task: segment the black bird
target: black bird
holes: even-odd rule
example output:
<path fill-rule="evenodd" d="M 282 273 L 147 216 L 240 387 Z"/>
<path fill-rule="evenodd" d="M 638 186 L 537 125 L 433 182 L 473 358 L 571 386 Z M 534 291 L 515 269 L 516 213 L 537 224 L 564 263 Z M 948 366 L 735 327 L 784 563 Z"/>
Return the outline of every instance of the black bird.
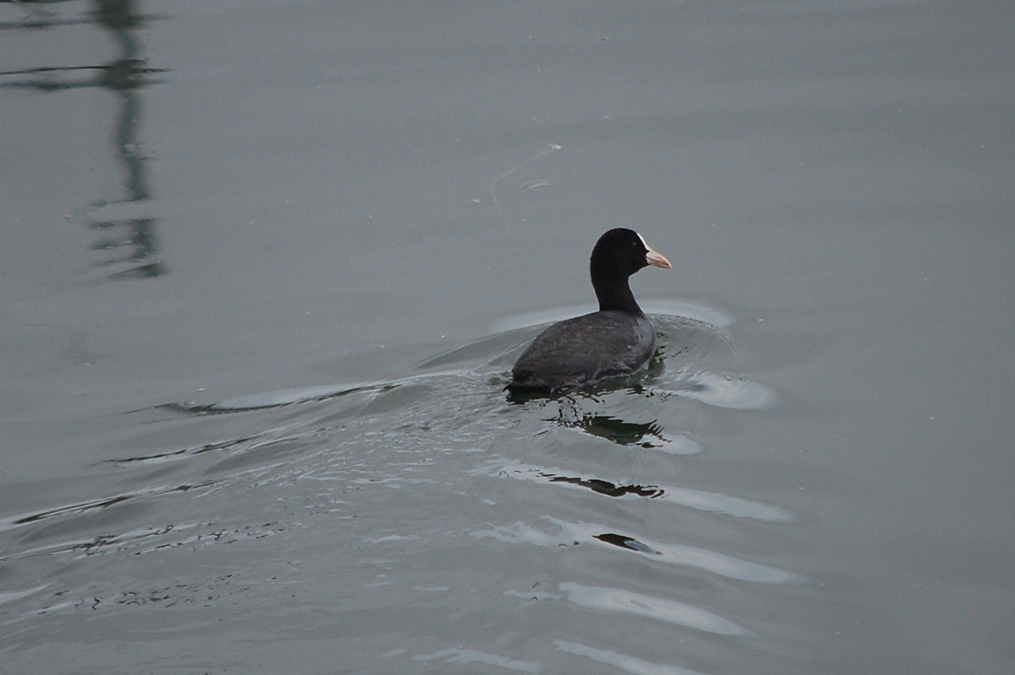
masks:
<path fill-rule="evenodd" d="M 630 289 L 629 276 L 649 265 L 668 269 L 672 266 L 664 256 L 650 248 L 638 233 L 630 229 L 616 228 L 603 234 L 593 249 L 590 261 L 590 274 L 599 304 L 599 311 L 556 323 L 539 334 L 514 365 L 511 382 L 506 387 L 513 393 L 528 392 L 546 392 L 555 395 L 567 390 L 587 385 L 608 377 L 634 372 L 645 364 L 654 352 L 655 338 L 653 327 L 637 303 Z"/>

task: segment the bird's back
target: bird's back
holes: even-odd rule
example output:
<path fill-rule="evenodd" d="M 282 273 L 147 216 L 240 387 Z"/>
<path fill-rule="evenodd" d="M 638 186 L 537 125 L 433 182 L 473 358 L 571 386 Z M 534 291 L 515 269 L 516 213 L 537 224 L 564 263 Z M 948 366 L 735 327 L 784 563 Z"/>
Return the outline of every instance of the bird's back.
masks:
<path fill-rule="evenodd" d="M 537 390 L 558 391 L 591 383 L 607 377 L 633 372 L 646 363 L 654 351 L 654 331 L 650 322 L 644 316 L 621 311 L 600 311 L 560 322 L 551 326 L 538 336 L 517 361 L 512 371 L 512 381 L 507 387 L 512 390 Z"/>

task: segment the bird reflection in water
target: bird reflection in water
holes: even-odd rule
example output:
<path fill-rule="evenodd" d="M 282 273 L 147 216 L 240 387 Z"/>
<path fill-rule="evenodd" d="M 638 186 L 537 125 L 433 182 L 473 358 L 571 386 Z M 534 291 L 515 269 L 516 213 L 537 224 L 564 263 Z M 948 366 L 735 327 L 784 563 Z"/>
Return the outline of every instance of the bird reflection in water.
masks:
<path fill-rule="evenodd" d="M 649 485 L 621 485 L 595 478 L 587 479 L 579 477 L 561 476 L 542 472 L 539 477 L 547 479 L 551 483 L 567 483 L 587 488 L 597 493 L 612 497 L 622 497 L 630 495 L 642 497 L 655 498 L 663 496 L 666 492 L 660 487 Z"/>
<path fill-rule="evenodd" d="M 611 415 L 604 415 L 579 411 L 577 399 L 566 397 L 560 400 L 561 405 L 556 417 L 545 420 L 555 422 L 561 427 L 580 430 L 591 435 L 608 440 L 619 445 L 649 448 L 658 448 L 669 444 L 671 440 L 664 436 L 664 430 L 656 420 L 644 423 L 627 421 Z"/>
<path fill-rule="evenodd" d="M 555 421 L 562 427 L 579 429 L 590 434 L 624 446 L 637 446 L 647 448 L 660 447 L 669 442 L 663 435 L 663 430 L 656 420 L 646 423 L 628 422 L 613 416 L 586 413 L 577 418 L 571 417 L 562 407 Z"/>

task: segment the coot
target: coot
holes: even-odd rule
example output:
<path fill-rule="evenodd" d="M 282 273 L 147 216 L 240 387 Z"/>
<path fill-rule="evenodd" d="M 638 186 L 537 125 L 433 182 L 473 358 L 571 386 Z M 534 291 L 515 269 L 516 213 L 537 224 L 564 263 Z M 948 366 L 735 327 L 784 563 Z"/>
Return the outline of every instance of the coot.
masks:
<path fill-rule="evenodd" d="M 591 279 L 599 302 L 599 311 L 556 323 L 539 334 L 518 360 L 512 370 L 512 379 L 507 388 L 513 393 L 532 391 L 556 394 L 612 376 L 630 373 L 642 367 L 653 354 L 655 342 L 654 329 L 634 298 L 629 285 L 629 276 L 648 265 L 669 269 L 671 265 L 664 256 L 650 248 L 639 234 L 630 229 L 618 228 L 604 233 L 595 245 L 590 262 Z"/>

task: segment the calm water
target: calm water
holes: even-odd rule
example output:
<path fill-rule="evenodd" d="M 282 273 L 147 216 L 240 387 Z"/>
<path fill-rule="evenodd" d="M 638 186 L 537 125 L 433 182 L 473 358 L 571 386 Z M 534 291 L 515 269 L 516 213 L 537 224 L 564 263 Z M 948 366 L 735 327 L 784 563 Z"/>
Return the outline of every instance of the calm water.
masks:
<path fill-rule="evenodd" d="M 547 3 L 75 2 L 0 4 L 0 196 L 0 671 L 7 673 L 357 673 L 480 672 L 567 673 L 1010 673 L 1015 667 L 1015 508 L 1011 410 L 1015 407 L 1015 190 L 1015 18 L 1009 2 L 821 2 Z M 502 391 L 512 362 L 544 323 L 589 310 L 588 254 L 599 233 L 618 224 L 636 228 L 675 268 L 642 271 L 631 284 L 658 329 L 658 356 L 639 377 L 556 401 L 509 402 Z"/>

